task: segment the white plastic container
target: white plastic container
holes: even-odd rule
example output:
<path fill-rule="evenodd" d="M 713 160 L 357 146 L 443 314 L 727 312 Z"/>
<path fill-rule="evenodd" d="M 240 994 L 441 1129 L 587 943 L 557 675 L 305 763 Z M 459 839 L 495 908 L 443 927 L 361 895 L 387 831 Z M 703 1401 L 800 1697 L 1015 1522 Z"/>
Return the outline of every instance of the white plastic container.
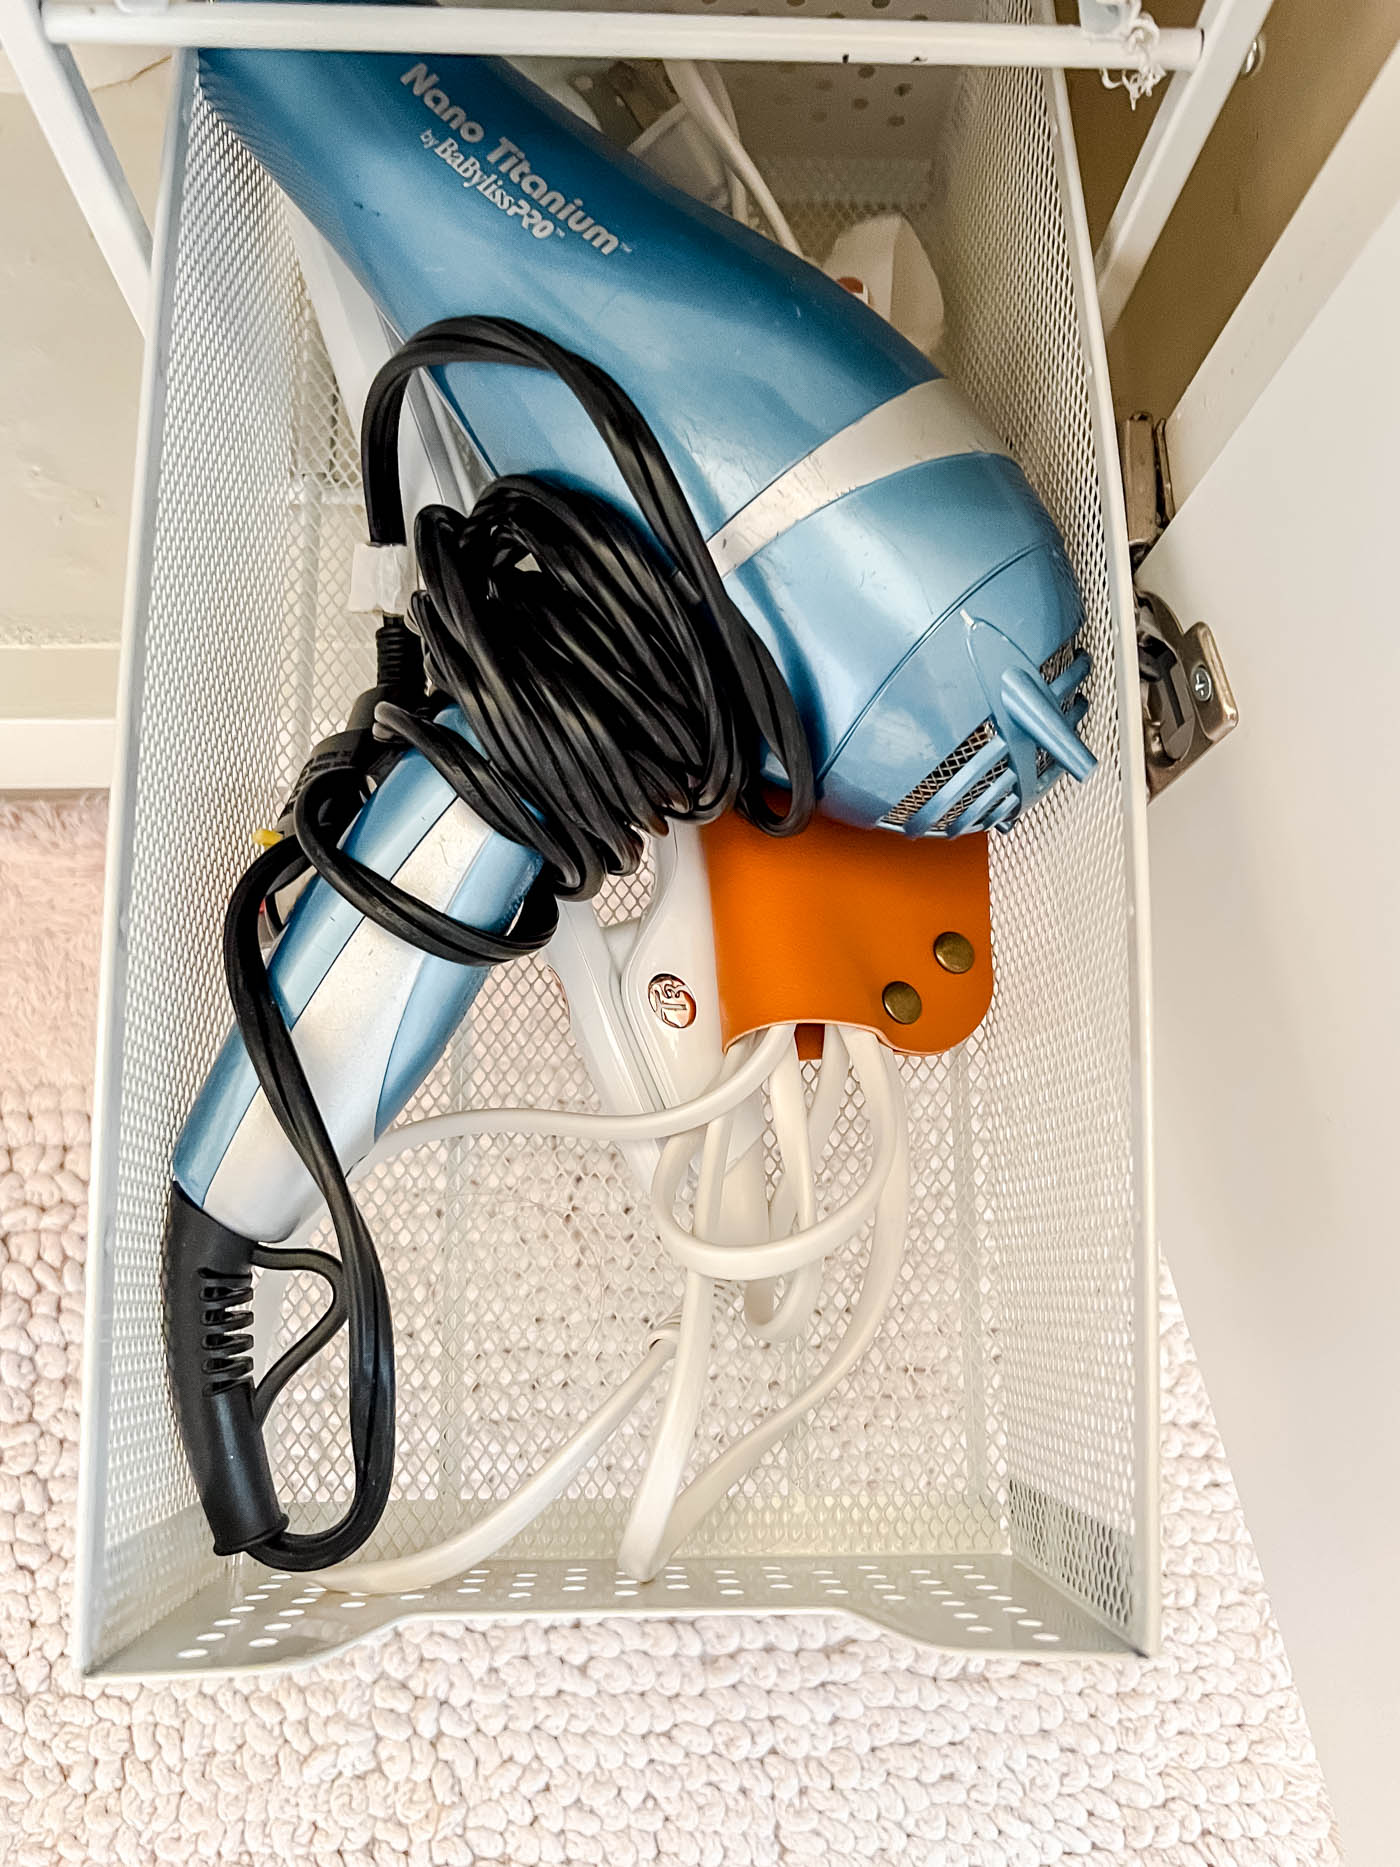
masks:
<path fill-rule="evenodd" d="M 1020 70 L 767 66 L 731 70 L 742 125 L 807 249 L 819 258 L 841 227 L 880 211 L 907 214 L 932 252 L 948 305 L 942 360 L 1004 434 L 1062 527 L 1084 592 L 1095 671 L 1087 736 L 1103 763 L 1087 788 L 1063 784 L 991 852 L 998 991 L 986 1024 L 958 1053 L 906 1069 L 915 1136 L 908 1263 L 879 1346 L 838 1393 L 774 1452 L 653 1585 L 621 1577 L 612 1556 L 645 1439 L 625 1433 L 502 1559 L 413 1598 L 351 1600 L 211 1553 L 165 1395 L 158 1253 L 173 1139 L 229 1021 L 218 953 L 226 895 L 313 741 L 335 726 L 369 672 L 371 630 L 343 612 L 351 547 L 361 530 L 354 445 L 302 290 L 277 191 L 202 105 L 187 64 L 179 89 L 158 238 L 159 311 L 148 371 L 114 812 L 92 1230 L 77 1650 L 85 1670 L 128 1675 L 289 1665 L 402 1618 L 844 1609 L 946 1648 L 1047 1654 L 1152 1650 L 1158 1618 L 1156 1269 L 1150 1193 L 1142 775 L 1130 580 L 1092 266 L 1061 78 Z M 669 1313 L 678 1295 L 619 1160 L 574 1144 L 504 1139 L 453 1143 L 386 1166 L 367 1191 L 394 1306 L 400 1389 L 396 1491 L 371 1551 L 386 1554 L 446 1535 L 527 1473 L 635 1362 L 647 1323 Z M 540 965 L 496 971 L 465 1028 L 410 1113 L 482 1101 L 591 1104 L 557 988 Z M 274 1454 L 281 1493 L 334 1513 L 347 1479 L 336 1381 L 314 1364 L 275 1409 Z M 700 1436 L 713 1449 L 795 1383 L 821 1342 L 763 1351 L 737 1332 L 722 1345 Z M 259 1308 L 259 1327 L 290 1340 L 323 1301 L 319 1287 Z M 832 1269 L 825 1312 L 834 1320 L 848 1287 Z M 617 916 L 637 911 L 642 881 L 613 897 Z"/>

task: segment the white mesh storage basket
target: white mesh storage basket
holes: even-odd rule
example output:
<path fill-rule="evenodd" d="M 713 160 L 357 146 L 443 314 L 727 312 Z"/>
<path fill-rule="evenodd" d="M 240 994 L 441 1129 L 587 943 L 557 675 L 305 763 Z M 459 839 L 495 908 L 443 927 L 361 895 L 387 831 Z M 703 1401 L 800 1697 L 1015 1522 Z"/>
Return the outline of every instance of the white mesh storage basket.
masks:
<path fill-rule="evenodd" d="M 619 1574 L 614 1553 L 653 1417 L 646 1410 L 501 1557 L 432 1590 L 394 1598 L 348 1597 L 212 1553 L 166 1396 L 159 1284 L 160 1244 L 173 1141 L 230 1020 L 219 959 L 225 900 L 313 742 L 336 727 L 370 674 L 372 627 L 344 612 L 351 547 L 363 530 L 354 442 L 301 284 L 279 192 L 204 106 L 185 66 L 158 238 L 159 310 L 150 359 L 124 689 L 124 763 L 115 801 L 91 1255 L 77 1651 L 86 1669 L 125 1675 L 287 1665 L 403 1618 L 842 1609 L 947 1648 L 1044 1654 L 1150 1650 L 1156 1638 L 1156 1335 L 1145 1078 L 1142 798 L 1130 588 L 1092 273 L 1061 81 L 1034 72 L 777 65 L 733 70 L 740 119 L 805 245 L 820 254 L 843 224 L 882 208 L 909 214 L 934 256 L 948 305 L 945 363 L 1006 438 L 1064 532 L 1086 601 L 1094 673 L 1086 735 L 1102 763 L 1088 786 L 1063 783 L 992 851 L 996 995 L 985 1025 L 953 1055 L 905 1065 L 913 1131 L 911 1227 L 905 1266 L 881 1340 L 841 1389 L 778 1446 L 651 1585 Z M 392 1295 L 399 1363 L 399 1445 L 394 1494 L 368 1555 L 400 1552 L 452 1533 L 525 1477 L 635 1365 L 649 1326 L 674 1311 L 680 1290 L 620 1159 L 570 1142 L 477 1139 L 438 1145 L 382 1167 L 362 1192 Z M 540 963 L 499 968 L 409 1115 L 475 1102 L 595 1106 L 553 978 Z M 832 1261 L 813 1340 L 767 1348 L 722 1322 L 696 1455 L 707 1457 L 808 1378 L 857 1286 L 860 1252 Z M 325 1521 L 349 1492 L 337 1359 L 305 1369 L 276 1407 L 270 1432 L 280 1494 Z M 309 1283 L 259 1311 L 259 1329 L 289 1343 L 324 1302 Z M 640 877 L 604 903 L 614 918 L 635 913 L 646 892 Z"/>

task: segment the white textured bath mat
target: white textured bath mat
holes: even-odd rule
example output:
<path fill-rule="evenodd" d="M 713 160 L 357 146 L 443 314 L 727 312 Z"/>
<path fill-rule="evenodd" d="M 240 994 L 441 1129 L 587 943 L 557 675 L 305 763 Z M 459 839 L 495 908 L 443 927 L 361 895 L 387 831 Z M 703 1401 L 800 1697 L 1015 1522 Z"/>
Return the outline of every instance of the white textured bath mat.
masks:
<path fill-rule="evenodd" d="M 840 1618 L 641 1620 L 450 1633 L 417 1626 L 285 1679 L 146 1687 L 81 1685 L 65 1658 L 72 1569 L 90 1076 L 104 811 L 93 802 L 0 808 L 0 1863 L 44 1867 L 53 1863 L 217 1861 L 226 1867 L 571 1862 L 631 1863 L 885 1863 L 935 1867 L 1044 1867 L 1062 1861 L 1161 1867 L 1321 1867 L 1340 1860 L 1318 1768 L 1181 1318 L 1169 1292 L 1164 1299 L 1165 1653 L 1154 1663 L 1019 1662 L 941 1657 Z"/>

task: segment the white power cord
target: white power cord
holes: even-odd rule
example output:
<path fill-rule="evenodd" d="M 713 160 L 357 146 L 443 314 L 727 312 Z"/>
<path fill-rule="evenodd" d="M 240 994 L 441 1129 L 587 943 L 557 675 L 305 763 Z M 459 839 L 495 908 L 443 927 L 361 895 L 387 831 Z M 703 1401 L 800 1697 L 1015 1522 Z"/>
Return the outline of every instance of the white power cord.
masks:
<path fill-rule="evenodd" d="M 778 243 L 799 257 L 804 257 L 787 219 L 738 134 L 736 117 L 722 76 L 716 66 L 684 60 L 664 60 L 664 68 L 672 86 L 689 116 L 707 134 L 735 183 L 753 197 Z M 747 218 L 747 201 L 731 187 L 731 211 L 741 222 Z"/>
<path fill-rule="evenodd" d="M 458 1111 L 406 1124 L 385 1134 L 351 1176 L 357 1182 L 381 1163 L 415 1147 L 473 1134 L 526 1133 L 611 1142 L 668 1136 L 651 1191 L 663 1249 L 686 1274 L 681 1313 L 655 1329 L 647 1353 L 628 1379 L 526 1483 L 462 1532 L 414 1555 L 345 1564 L 321 1572 L 320 1580 L 344 1592 L 387 1594 L 430 1587 L 489 1557 L 550 1505 L 635 1409 L 668 1364 L 672 1374 L 620 1550 L 620 1562 L 639 1579 L 651 1579 L 678 1545 L 791 1425 L 842 1380 L 878 1333 L 902 1255 L 907 1194 L 907 1136 L 897 1062 L 869 1031 L 829 1026 L 817 1086 L 808 1110 L 791 1024 L 734 1044 L 710 1090 L 688 1103 L 653 1113 L 626 1115 L 507 1108 Z M 735 1442 L 682 1491 L 709 1370 L 716 1281 L 744 1282 L 746 1320 L 754 1336 L 769 1343 L 792 1338 L 807 1323 L 818 1299 L 824 1259 L 857 1236 L 873 1216 L 874 1230 L 860 1296 L 839 1344 L 813 1383 Z M 818 1219 L 815 1183 L 851 1068 L 864 1095 L 873 1137 L 873 1159 L 867 1179 L 842 1205 Z M 764 1196 L 762 1148 L 756 1144 L 730 1159 L 735 1114 L 767 1081 L 782 1172 L 771 1203 Z M 675 1204 L 702 1129 L 693 1230 L 675 1221 Z M 320 1220 L 308 1220 L 290 1243 L 306 1243 Z M 774 1281 L 789 1279 L 781 1300 L 773 1301 Z M 750 1223 L 758 1236 L 733 1236 Z"/>
<path fill-rule="evenodd" d="M 680 1544 L 797 1419 L 821 1401 L 852 1368 L 879 1331 L 903 1254 L 907 1203 L 907 1137 L 900 1077 L 895 1059 L 869 1031 L 841 1027 L 841 1087 L 848 1053 L 864 1095 L 876 1146 L 870 1174 L 855 1195 L 820 1221 L 815 1218 L 814 1168 L 808 1123 L 796 1116 L 803 1103 L 796 1051 L 791 1048 L 769 1084 L 785 1175 L 780 1188 L 793 1187 L 801 1226 L 785 1235 L 745 1244 L 714 1244 L 677 1226 L 671 1214 L 687 1160 L 683 1136 L 667 1143 L 652 1191 L 664 1249 L 687 1273 L 673 1375 L 619 1551 L 620 1567 L 640 1580 L 652 1580 Z M 682 1491 L 681 1480 L 696 1428 L 710 1359 L 715 1282 L 720 1279 L 763 1280 L 796 1273 L 790 1294 L 805 1321 L 818 1289 L 802 1280 L 831 1252 L 857 1235 L 873 1215 L 875 1226 L 860 1297 L 847 1329 L 815 1380 L 731 1445 Z M 712 1217 L 717 1203 L 717 1166 L 706 1152 L 696 1198 L 696 1222 Z M 798 1102 L 778 1086 L 790 1063 Z M 829 1044 L 823 1058 L 823 1077 L 833 1061 Z"/>

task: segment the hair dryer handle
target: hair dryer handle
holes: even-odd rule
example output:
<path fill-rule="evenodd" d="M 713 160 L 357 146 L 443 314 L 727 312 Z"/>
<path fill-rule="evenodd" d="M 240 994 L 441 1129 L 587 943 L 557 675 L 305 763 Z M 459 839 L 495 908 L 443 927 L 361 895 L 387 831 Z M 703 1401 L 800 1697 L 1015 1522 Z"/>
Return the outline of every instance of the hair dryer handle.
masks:
<path fill-rule="evenodd" d="M 243 1041 L 236 1031 L 227 1040 L 185 1124 L 176 1148 L 161 1267 L 168 1369 L 179 1431 L 218 1555 L 257 1547 L 285 1529 L 263 1438 L 263 1421 L 280 1388 L 329 1340 L 346 1316 L 340 1264 L 321 1252 L 266 1248 L 266 1242 L 284 1239 L 317 1208 L 319 1193 L 260 1089 Z M 485 970 L 431 957 L 370 922 L 319 877 L 299 897 L 269 966 L 270 980 L 339 1158 L 347 1171 L 359 1161 L 437 1062 L 472 1002 Z M 500 932 L 511 924 L 539 866 L 537 855 L 487 829 L 418 753 L 402 757 L 364 807 L 344 843 L 348 854 L 466 924 Z M 331 1284 L 333 1299 L 318 1323 L 254 1384 L 253 1273 L 256 1269 L 314 1270 Z"/>
<path fill-rule="evenodd" d="M 277 1500 L 262 1434 L 251 1360 L 253 1242 L 228 1229 L 189 1201 L 176 1184 L 171 1187 L 163 1245 L 162 1287 L 168 1370 L 179 1432 L 218 1555 L 234 1554 L 286 1528 L 287 1519 Z"/>
<path fill-rule="evenodd" d="M 269 966 L 270 979 L 341 1163 L 351 1169 L 398 1114 L 441 1056 L 485 977 L 484 969 L 432 957 L 370 922 L 318 877 L 297 901 Z M 417 751 L 403 756 L 361 812 L 344 843 L 347 854 L 465 924 L 499 933 L 509 926 L 540 866 L 537 854 L 488 830 Z M 283 1239 L 316 1208 L 319 1196 L 259 1088 L 237 1032 L 228 1039 L 187 1119 L 175 1152 L 174 1178 L 190 1200 L 238 1235 L 267 1243 Z"/>

